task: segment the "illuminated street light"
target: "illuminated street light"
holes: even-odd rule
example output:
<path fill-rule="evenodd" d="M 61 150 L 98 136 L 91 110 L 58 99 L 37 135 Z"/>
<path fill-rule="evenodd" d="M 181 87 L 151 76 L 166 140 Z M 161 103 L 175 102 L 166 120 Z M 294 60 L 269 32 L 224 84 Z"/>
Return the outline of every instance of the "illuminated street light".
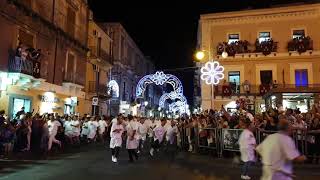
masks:
<path fill-rule="evenodd" d="M 146 102 L 145 100 L 144 105 L 147 106 L 148 104 L 147 100 Z"/>
<path fill-rule="evenodd" d="M 205 52 L 203 51 L 198 51 L 195 56 L 197 60 L 201 60 L 200 61 L 204 59 L 205 55 Z"/>

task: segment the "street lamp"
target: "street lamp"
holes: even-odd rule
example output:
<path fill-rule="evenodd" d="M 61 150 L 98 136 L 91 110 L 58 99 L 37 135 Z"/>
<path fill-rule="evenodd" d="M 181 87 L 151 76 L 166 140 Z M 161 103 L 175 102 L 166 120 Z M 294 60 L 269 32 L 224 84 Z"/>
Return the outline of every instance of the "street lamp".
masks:
<path fill-rule="evenodd" d="M 204 59 L 205 55 L 204 51 L 199 51 L 197 52 L 196 52 L 195 56 L 197 60 L 201 61 L 202 60 Z"/>
<path fill-rule="evenodd" d="M 147 100 L 146 102 L 145 100 L 144 105 L 147 106 L 148 104 Z"/>

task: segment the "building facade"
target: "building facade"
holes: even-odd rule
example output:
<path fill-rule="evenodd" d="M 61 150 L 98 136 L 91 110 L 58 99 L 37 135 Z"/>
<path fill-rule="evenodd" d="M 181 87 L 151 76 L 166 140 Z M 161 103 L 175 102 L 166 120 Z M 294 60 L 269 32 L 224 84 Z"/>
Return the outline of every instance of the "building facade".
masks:
<path fill-rule="evenodd" d="M 101 26 L 104 30 L 110 32 L 110 35 L 113 40 L 112 48 L 114 61 L 113 66 L 109 75 L 109 79 L 117 84 L 119 88 L 119 92 L 114 93 L 114 95 L 110 101 L 110 108 L 111 106 L 110 114 L 114 116 L 119 113 L 138 115 L 146 115 L 147 109 L 153 106 L 158 103 L 154 101 L 156 101 L 157 97 L 154 97 L 154 89 L 152 86 L 148 86 L 144 99 L 138 102 L 136 101 L 135 90 L 138 82 L 143 76 L 154 73 L 155 67 L 153 63 L 147 58 L 146 58 L 137 45 L 132 39 L 123 26 L 119 23 L 105 23 Z M 148 102 L 146 108 L 143 102 Z"/>
<path fill-rule="evenodd" d="M 231 110 L 236 107 L 235 101 L 241 98 L 245 98 L 249 105 L 248 108 L 257 112 L 269 107 L 300 108 L 300 110 L 305 111 L 310 108 L 313 103 L 318 102 L 319 97 L 320 71 L 320 34 L 318 30 L 320 26 L 320 4 L 308 4 L 274 8 L 210 14 L 202 15 L 199 22 L 199 40 L 200 48 L 206 52 L 206 60 L 218 60 L 224 67 L 224 80 L 217 86 L 211 86 L 201 82 L 201 105 L 204 110 L 212 108 L 220 109 L 222 105 Z M 224 52 L 228 53 L 228 58 L 221 58 Z"/>
<path fill-rule="evenodd" d="M 1 89 L 0 102 L 0 109 L 4 109 L 12 117 L 24 106 L 26 112 L 50 113 L 54 112 L 70 114 L 84 112 L 85 96 L 83 89 L 85 85 L 86 69 L 88 22 L 88 16 L 89 12 L 86 0 L 48 0 L 44 1 L 36 0 L 9 0 L 7 1 L 0 1 L 0 27 L 2 28 L 0 48 L 0 85 Z"/>
<path fill-rule="evenodd" d="M 112 51 L 112 40 L 110 36 L 109 32 L 103 30 L 98 24 L 93 21 L 92 14 L 89 19 L 88 42 L 89 51 L 88 55 L 88 59 L 86 69 L 86 84 L 85 88 L 86 96 L 86 113 L 89 114 L 101 115 L 102 114 L 106 115 L 109 114 L 109 102 L 110 96 L 111 91 L 107 88 L 110 81 L 109 75 L 112 67 L 113 62 Z M 94 102 L 93 99 L 97 99 L 97 102 Z"/>

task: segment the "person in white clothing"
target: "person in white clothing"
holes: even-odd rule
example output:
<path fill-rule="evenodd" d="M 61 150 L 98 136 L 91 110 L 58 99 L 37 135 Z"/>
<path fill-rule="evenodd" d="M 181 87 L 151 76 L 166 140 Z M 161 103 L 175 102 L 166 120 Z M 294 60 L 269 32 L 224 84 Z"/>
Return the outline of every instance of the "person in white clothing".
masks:
<path fill-rule="evenodd" d="M 86 116 L 82 125 L 81 136 L 82 140 L 87 142 L 87 137 L 89 133 L 89 118 L 87 117 Z"/>
<path fill-rule="evenodd" d="M 74 144 L 78 144 L 79 146 L 80 142 L 80 137 L 79 139 L 80 133 L 80 120 L 78 116 L 74 116 L 71 121 L 72 131 L 72 139 Z"/>
<path fill-rule="evenodd" d="M 71 116 L 69 116 L 65 119 L 64 123 L 63 128 L 64 126 L 64 132 L 67 142 L 70 142 L 68 143 L 73 144 L 72 140 L 73 134 L 72 122 L 71 118 L 72 120 Z"/>
<path fill-rule="evenodd" d="M 49 121 L 47 122 L 48 126 L 49 136 L 48 147 L 48 151 L 50 151 L 52 147 L 52 146 L 53 143 L 58 144 L 61 148 L 61 142 L 54 137 L 57 135 L 58 129 L 61 125 L 59 121 L 56 118 L 55 120 L 51 114 L 49 117 Z"/>
<path fill-rule="evenodd" d="M 94 142 L 96 138 L 97 128 L 98 130 L 99 125 L 97 119 L 95 117 L 91 117 L 90 121 L 89 122 L 89 127 L 88 125 L 89 129 L 88 140 L 90 142 Z"/>
<path fill-rule="evenodd" d="M 134 116 L 128 115 L 128 120 L 129 120 L 128 124 L 126 128 L 127 132 L 127 138 L 126 147 L 128 151 L 129 157 L 129 162 L 133 162 L 133 156 L 135 156 L 135 159 L 138 160 L 137 148 L 138 148 L 139 143 L 139 139 L 137 131 L 138 131 L 138 124 L 137 120 L 132 117 Z"/>
<path fill-rule="evenodd" d="M 141 118 L 139 124 L 138 129 L 138 133 L 140 138 L 139 139 L 139 145 L 138 154 L 144 147 L 144 145 L 146 140 L 149 127 L 148 126 L 144 118 Z"/>
<path fill-rule="evenodd" d="M 166 133 L 167 143 L 167 149 L 170 160 L 170 161 L 174 161 L 176 153 L 177 153 L 178 147 L 177 140 L 178 132 L 177 121 L 173 120 L 169 123 L 171 124 L 169 128 L 168 128 Z"/>
<path fill-rule="evenodd" d="M 101 116 L 99 121 L 98 122 L 99 126 L 98 130 L 99 138 L 102 143 L 104 143 L 105 139 L 105 131 L 108 126 L 106 121 L 103 116 Z"/>
<path fill-rule="evenodd" d="M 150 152 L 149 152 L 151 156 L 154 156 L 154 150 L 160 151 L 159 150 L 164 139 L 166 135 L 166 131 L 164 127 L 166 125 L 167 121 L 164 117 L 162 120 L 161 118 L 161 125 L 156 127 L 156 128 L 153 129 L 153 143 L 152 141 Z"/>
<path fill-rule="evenodd" d="M 122 135 L 124 131 L 124 128 L 122 124 L 122 117 L 118 117 L 117 119 L 117 123 L 113 123 L 111 128 L 110 135 L 111 139 L 110 142 L 110 146 L 112 154 L 112 162 L 116 163 L 118 158 L 120 149 L 122 145 Z"/>
<path fill-rule="evenodd" d="M 248 180 L 252 178 L 249 175 L 249 169 L 251 165 L 251 164 L 255 162 L 255 152 L 256 142 L 254 134 L 252 133 L 253 129 L 253 126 L 251 126 L 251 120 L 248 118 L 247 118 L 239 122 L 246 128 L 242 131 L 242 132 L 239 139 L 239 143 L 241 156 L 241 159 L 243 163 L 241 170 L 241 179 L 246 179 Z"/>
<path fill-rule="evenodd" d="M 278 128 L 280 132 L 268 136 L 255 150 L 262 156 L 263 170 L 261 180 L 292 180 L 294 176 L 292 168 L 292 162 L 302 162 L 306 160 L 306 157 L 300 154 L 296 147 L 294 142 L 290 135 L 292 132 L 292 128 L 290 124 L 287 119 L 281 119 L 278 124 Z"/>

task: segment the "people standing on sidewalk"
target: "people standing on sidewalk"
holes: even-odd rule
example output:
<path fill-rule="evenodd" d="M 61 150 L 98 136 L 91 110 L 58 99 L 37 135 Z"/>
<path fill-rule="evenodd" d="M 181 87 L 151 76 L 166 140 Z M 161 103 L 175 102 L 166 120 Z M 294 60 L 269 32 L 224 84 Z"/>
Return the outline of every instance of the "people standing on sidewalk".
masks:
<path fill-rule="evenodd" d="M 287 119 L 281 119 L 278 124 L 278 128 L 280 132 L 270 135 L 255 149 L 262 157 L 263 168 L 263 172 L 261 180 L 291 180 L 295 177 L 293 173 L 292 162 L 302 162 L 306 160 L 305 156 L 300 154 L 298 150 L 295 145 L 294 140 L 289 136 L 292 132 L 292 128 L 290 124 Z"/>
<path fill-rule="evenodd" d="M 152 157 L 154 156 L 154 152 L 155 150 L 158 151 L 160 150 L 161 146 L 166 135 L 166 131 L 164 127 L 166 125 L 167 121 L 165 118 L 162 118 L 161 121 L 161 125 L 156 127 L 156 128 L 153 129 L 153 142 L 151 144 L 151 148 L 149 152 Z"/>
<path fill-rule="evenodd" d="M 118 160 L 120 149 L 122 145 L 122 135 L 124 131 L 123 122 L 122 117 L 118 117 L 117 120 L 117 122 L 112 124 L 110 135 L 111 136 L 110 145 L 111 150 L 112 154 L 112 162 L 116 163 Z"/>
<path fill-rule="evenodd" d="M 239 143 L 241 156 L 241 161 L 242 159 L 243 164 L 241 168 L 241 179 L 243 179 L 248 180 L 252 178 L 249 176 L 250 172 L 250 166 L 256 161 L 255 152 L 256 142 L 255 137 L 253 133 L 253 126 L 250 119 L 246 118 L 247 119 L 244 119 L 240 122 L 245 129 L 242 132 L 239 139 Z"/>

